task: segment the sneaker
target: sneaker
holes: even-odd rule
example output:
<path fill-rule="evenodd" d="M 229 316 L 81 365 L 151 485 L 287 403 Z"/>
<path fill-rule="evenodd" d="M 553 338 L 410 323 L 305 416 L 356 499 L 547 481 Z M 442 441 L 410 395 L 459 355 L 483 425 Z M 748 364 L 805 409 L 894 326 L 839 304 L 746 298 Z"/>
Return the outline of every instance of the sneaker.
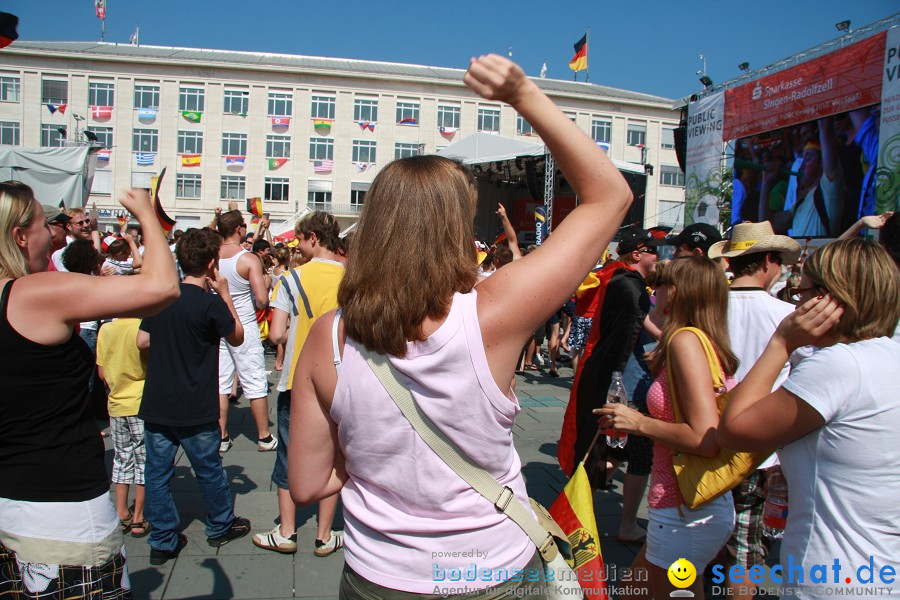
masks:
<path fill-rule="evenodd" d="M 178 534 L 178 541 L 175 549 L 169 551 L 156 549 L 151 546 L 150 555 L 150 564 L 158 566 L 166 563 L 169 559 L 176 558 L 180 552 L 187 544 L 187 537 L 183 534 Z"/>
<path fill-rule="evenodd" d="M 263 452 L 272 451 L 276 449 L 278 445 L 278 440 L 274 436 L 270 434 L 267 439 L 262 439 L 258 440 L 258 451 Z"/>
<path fill-rule="evenodd" d="M 225 453 L 229 451 L 233 445 L 233 441 L 229 438 L 231 437 L 227 437 L 220 440 L 219 453 Z"/>
<path fill-rule="evenodd" d="M 234 540 L 241 538 L 249 533 L 251 525 L 248 519 L 239 517 L 235 517 L 231 527 L 223 534 L 214 538 L 207 538 L 208 544 L 213 547 L 220 547 Z"/>
<path fill-rule="evenodd" d="M 332 529 L 330 539 L 326 542 L 316 539 L 314 552 L 315 556 L 322 557 L 328 556 L 343 547 L 343 531 L 333 531 Z"/>
<path fill-rule="evenodd" d="M 276 525 L 271 531 L 263 533 L 255 534 L 252 539 L 253 543 L 258 547 L 276 552 L 288 554 L 297 552 L 297 536 L 296 532 L 290 537 L 281 536 L 280 525 Z"/>

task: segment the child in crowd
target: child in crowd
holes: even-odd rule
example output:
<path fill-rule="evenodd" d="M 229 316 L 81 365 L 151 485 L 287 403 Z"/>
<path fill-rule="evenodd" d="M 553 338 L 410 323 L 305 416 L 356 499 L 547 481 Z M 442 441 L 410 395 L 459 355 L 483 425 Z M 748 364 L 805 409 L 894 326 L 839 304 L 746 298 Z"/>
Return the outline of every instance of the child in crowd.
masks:
<path fill-rule="evenodd" d="M 142 258 L 134 239 L 130 234 L 126 234 L 121 238 L 117 238 L 109 243 L 107 249 L 108 256 L 103 264 L 103 268 L 112 267 L 115 269 L 114 275 L 130 275 L 134 274 L 136 270 L 140 268 L 142 263 Z"/>
<path fill-rule="evenodd" d="M 143 537 L 149 533 L 150 525 L 144 519 L 144 468 L 146 455 L 144 443 L 144 422 L 138 416 L 146 374 L 146 359 L 138 349 L 136 343 L 140 320 L 133 318 L 121 318 L 105 324 L 100 328 L 97 343 L 98 376 L 109 388 L 108 404 L 114 452 L 112 479 L 116 486 L 115 503 L 124 534 L 130 531 L 133 537 Z M 133 512 L 128 509 L 129 490 L 132 483 L 135 487 L 135 499 Z"/>

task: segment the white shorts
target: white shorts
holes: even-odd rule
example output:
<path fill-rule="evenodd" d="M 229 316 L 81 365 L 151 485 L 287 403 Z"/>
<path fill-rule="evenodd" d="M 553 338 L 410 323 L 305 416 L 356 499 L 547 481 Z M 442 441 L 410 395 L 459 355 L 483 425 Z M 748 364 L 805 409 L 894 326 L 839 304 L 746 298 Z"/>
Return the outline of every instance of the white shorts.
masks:
<path fill-rule="evenodd" d="M 244 324 L 244 341 L 239 347 L 230 346 L 223 338 L 220 342 L 219 355 L 219 393 L 223 395 L 230 394 L 236 369 L 242 387 L 244 396 L 249 399 L 256 399 L 268 396 L 268 384 L 265 371 L 264 353 L 258 325 L 254 322 L 250 324 Z"/>
<path fill-rule="evenodd" d="M 735 513 L 732 495 L 728 493 L 693 511 L 684 505 L 680 507 L 683 518 L 679 512 L 679 508 L 649 508 L 646 558 L 652 564 L 666 570 L 680 558 L 685 558 L 693 564 L 698 573 L 702 573 L 708 563 L 712 561 L 731 536 L 735 522 Z"/>

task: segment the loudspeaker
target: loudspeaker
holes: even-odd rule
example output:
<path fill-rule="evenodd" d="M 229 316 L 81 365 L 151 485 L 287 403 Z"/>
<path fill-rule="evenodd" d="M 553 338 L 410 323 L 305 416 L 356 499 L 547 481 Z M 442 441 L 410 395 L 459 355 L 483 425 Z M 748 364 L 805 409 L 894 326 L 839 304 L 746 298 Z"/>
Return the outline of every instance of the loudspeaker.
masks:
<path fill-rule="evenodd" d="M 525 162 L 525 178 L 527 187 L 532 200 L 539 201 L 543 201 L 543 192 L 538 185 L 537 180 L 536 169 L 534 161 L 529 160 Z"/>
<path fill-rule="evenodd" d="M 676 156 L 680 169 L 685 173 L 686 165 L 686 153 L 687 131 L 687 125 L 685 121 L 682 121 L 677 128 L 674 129 L 674 141 Z"/>

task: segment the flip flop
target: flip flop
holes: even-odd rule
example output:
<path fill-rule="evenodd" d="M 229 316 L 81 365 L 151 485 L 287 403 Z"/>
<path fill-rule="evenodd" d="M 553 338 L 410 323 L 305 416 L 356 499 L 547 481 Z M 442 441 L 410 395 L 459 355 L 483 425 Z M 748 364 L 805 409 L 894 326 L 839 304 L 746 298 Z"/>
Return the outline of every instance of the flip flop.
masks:
<path fill-rule="evenodd" d="M 132 525 L 131 522 L 133 517 L 133 513 L 129 510 L 129 515 L 125 518 L 120 520 L 120 525 L 122 529 L 123 533 L 127 534 L 130 530 Z"/>

